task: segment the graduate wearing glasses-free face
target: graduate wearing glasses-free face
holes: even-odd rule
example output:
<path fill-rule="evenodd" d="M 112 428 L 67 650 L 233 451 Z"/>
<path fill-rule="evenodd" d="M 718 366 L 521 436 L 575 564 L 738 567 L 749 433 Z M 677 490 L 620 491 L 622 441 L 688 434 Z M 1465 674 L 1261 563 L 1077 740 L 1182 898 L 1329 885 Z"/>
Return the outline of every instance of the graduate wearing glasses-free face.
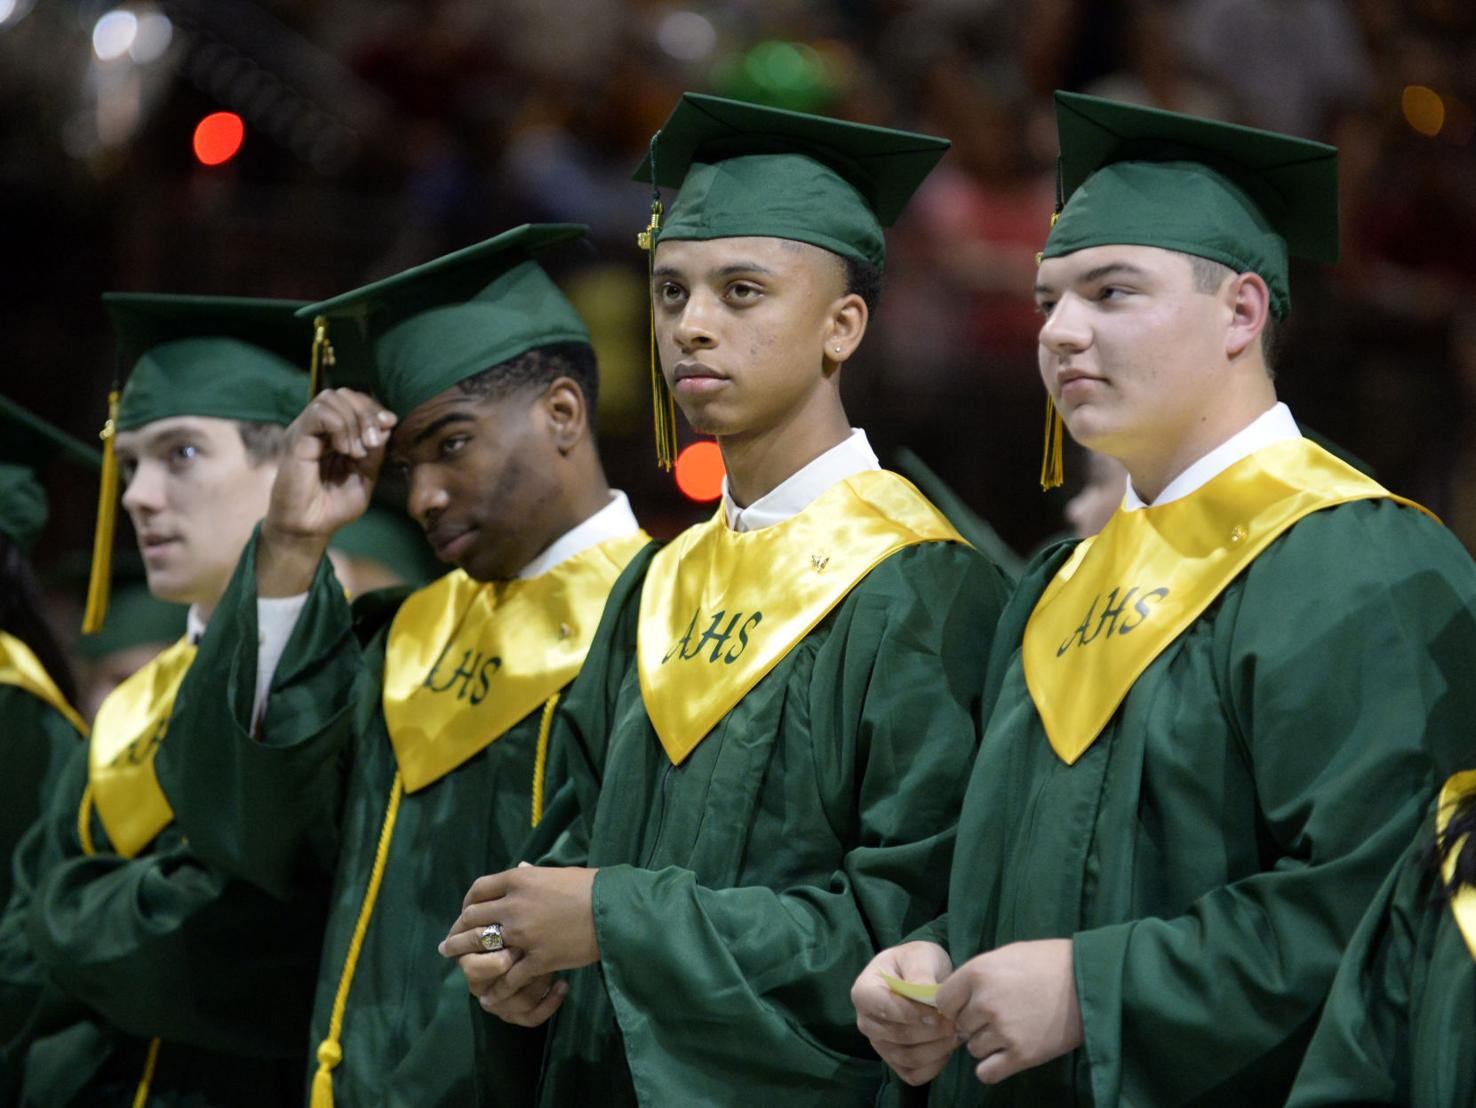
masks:
<path fill-rule="evenodd" d="M 838 256 L 816 246 L 780 238 L 758 236 L 660 242 L 654 269 L 655 330 L 662 370 L 675 398 L 695 430 L 718 437 L 730 474 L 737 470 L 759 488 L 734 490 L 741 502 L 761 493 L 851 433 L 839 394 L 839 367 L 855 352 L 864 335 L 869 313 L 860 295 L 847 292 L 846 268 Z M 777 479 L 754 479 L 753 469 Z"/>
<path fill-rule="evenodd" d="M 1266 282 L 1255 273 L 1226 274 L 1216 289 L 1204 289 L 1187 255 L 1151 246 L 1105 245 L 1042 261 L 1034 293 L 1043 318 L 1038 347 L 1040 374 L 1072 437 L 1085 447 L 1118 459 L 1128 468 L 1138 493 L 1150 501 L 1177 474 L 1275 403 L 1275 393 L 1258 340 L 1270 310 Z"/>
<path fill-rule="evenodd" d="M 117 434 L 116 449 L 124 488 L 122 504 L 133 522 L 151 593 L 160 599 L 203 606 L 205 617 L 223 593 L 255 524 L 265 515 L 278 461 L 252 457 L 236 421 L 204 416 L 169 417 Z"/>

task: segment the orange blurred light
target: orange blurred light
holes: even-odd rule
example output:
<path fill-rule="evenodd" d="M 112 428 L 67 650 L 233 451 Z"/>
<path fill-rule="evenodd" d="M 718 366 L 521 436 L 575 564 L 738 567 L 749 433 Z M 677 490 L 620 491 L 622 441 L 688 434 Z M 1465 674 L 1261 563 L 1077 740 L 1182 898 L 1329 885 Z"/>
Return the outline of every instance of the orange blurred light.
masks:
<path fill-rule="evenodd" d="M 193 149 L 196 157 L 203 164 L 209 166 L 220 165 L 234 157 L 241 147 L 244 137 L 244 124 L 239 116 L 230 112 L 217 112 L 204 117 L 196 127 L 193 137 Z"/>
<path fill-rule="evenodd" d="M 716 443 L 711 441 L 699 441 L 688 446 L 680 452 L 675 462 L 674 475 L 678 488 L 687 498 L 699 502 L 709 502 L 721 497 L 725 469 L 720 449 Z"/>
<path fill-rule="evenodd" d="M 1404 88 L 1401 99 L 1401 106 L 1405 119 L 1415 131 L 1428 137 L 1433 137 L 1439 134 L 1445 122 L 1445 106 L 1439 94 L 1426 86 L 1412 85 Z"/>

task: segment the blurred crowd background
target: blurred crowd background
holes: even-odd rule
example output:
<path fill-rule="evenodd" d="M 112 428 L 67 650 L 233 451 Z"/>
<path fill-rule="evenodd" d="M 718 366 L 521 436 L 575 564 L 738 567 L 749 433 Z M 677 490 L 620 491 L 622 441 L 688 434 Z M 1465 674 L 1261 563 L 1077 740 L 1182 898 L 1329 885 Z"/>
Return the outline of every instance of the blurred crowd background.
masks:
<path fill-rule="evenodd" d="M 423 0 L 0 0 L 0 279 L 1 391 L 89 440 L 101 424 L 115 358 L 98 294 L 109 289 L 322 298 L 534 219 L 590 223 L 593 245 L 556 256 L 551 267 L 591 323 L 604 374 L 600 428 L 612 483 L 627 489 L 650 531 L 667 535 L 712 510 L 684 498 L 653 462 L 648 402 L 645 260 L 634 239 L 648 217 L 649 191 L 628 177 L 682 89 L 693 89 L 949 136 L 955 145 L 890 235 L 886 289 L 866 345 L 845 371 L 850 412 L 884 454 L 909 446 L 1022 553 L 1064 528 L 1063 506 L 1086 467 L 1068 455 L 1068 487 L 1044 496 L 1037 485 L 1044 400 L 1035 367 L 1034 257 L 1046 234 L 1054 193 L 1053 88 L 1080 90 L 1320 138 L 1341 147 L 1342 264 L 1296 268 L 1278 386 L 1301 420 L 1371 464 L 1384 484 L 1433 508 L 1476 550 L 1476 4 L 1460 0 Z M 39 562 L 59 572 L 90 537 L 96 494 L 80 475 L 49 474 L 54 520 Z M 223 110 L 244 121 L 241 148 L 220 165 L 204 165 L 191 142 L 198 123 Z"/>

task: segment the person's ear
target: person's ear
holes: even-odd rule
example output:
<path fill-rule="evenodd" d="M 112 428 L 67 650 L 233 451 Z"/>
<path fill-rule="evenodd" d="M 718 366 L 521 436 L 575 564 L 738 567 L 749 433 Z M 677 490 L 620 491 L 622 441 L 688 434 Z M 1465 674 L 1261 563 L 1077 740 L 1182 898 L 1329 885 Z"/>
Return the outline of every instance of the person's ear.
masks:
<path fill-rule="evenodd" d="M 568 377 L 559 377 L 548 385 L 538 402 L 551 441 L 561 455 L 567 455 L 587 434 L 588 413 L 583 391 L 575 381 Z"/>
<path fill-rule="evenodd" d="M 1258 274 L 1247 272 L 1236 275 L 1226 283 L 1224 294 L 1228 312 L 1228 324 L 1225 336 L 1225 352 L 1228 359 L 1234 361 L 1256 344 L 1270 314 L 1270 294 L 1266 282 Z"/>

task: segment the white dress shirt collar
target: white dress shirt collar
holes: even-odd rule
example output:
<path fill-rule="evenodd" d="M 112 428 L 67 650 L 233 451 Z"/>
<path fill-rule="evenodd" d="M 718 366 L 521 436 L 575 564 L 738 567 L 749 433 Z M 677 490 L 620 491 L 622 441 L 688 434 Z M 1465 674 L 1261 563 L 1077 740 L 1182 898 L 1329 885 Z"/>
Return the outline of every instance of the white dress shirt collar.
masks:
<path fill-rule="evenodd" d="M 200 615 L 200 608 L 198 604 L 191 604 L 187 610 L 186 621 L 186 634 L 189 642 L 193 644 L 199 643 L 207 627 L 207 621 Z"/>
<path fill-rule="evenodd" d="M 728 526 L 738 532 L 754 531 L 788 520 L 800 512 L 834 484 L 858 473 L 880 469 L 880 465 L 863 429 L 853 428 L 850 436 L 791 475 L 769 492 L 744 508 L 738 507 L 732 499 L 726 477 L 723 482 L 722 502 Z"/>
<path fill-rule="evenodd" d="M 1301 433 L 1286 403 L 1279 402 L 1246 427 L 1189 466 L 1171 481 L 1150 506 L 1141 499 L 1128 478 L 1123 510 L 1132 511 L 1145 507 L 1163 505 L 1187 496 L 1240 460 L 1273 443 L 1301 437 Z"/>
<path fill-rule="evenodd" d="M 635 534 L 639 531 L 639 525 L 629 505 L 626 494 L 618 490 L 611 490 L 609 503 L 594 514 L 559 537 L 517 574 L 518 578 L 525 579 L 542 575 L 561 562 L 602 542 Z"/>

